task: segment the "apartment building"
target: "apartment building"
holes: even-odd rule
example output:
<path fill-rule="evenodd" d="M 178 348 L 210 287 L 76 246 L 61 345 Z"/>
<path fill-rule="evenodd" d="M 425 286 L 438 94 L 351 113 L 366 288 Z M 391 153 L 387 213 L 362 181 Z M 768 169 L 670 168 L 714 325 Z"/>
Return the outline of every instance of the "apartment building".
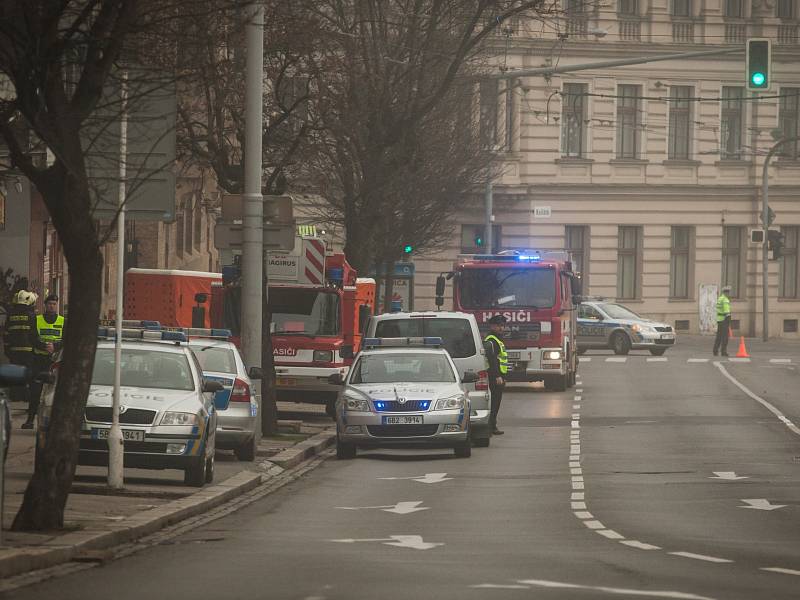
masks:
<path fill-rule="evenodd" d="M 744 335 L 762 334 L 762 247 L 750 243 L 749 231 L 760 226 L 763 159 L 777 140 L 800 136 L 800 46 L 798 42 L 798 0 L 612 0 L 608 3 L 564 0 L 562 13 L 547 23 L 523 21 L 507 24 L 496 42 L 496 58 L 504 78 L 483 80 L 476 91 L 480 135 L 495 148 L 504 173 L 493 185 L 493 248 L 570 248 L 588 293 L 619 300 L 639 312 L 674 324 L 679 331 L 696 333 L 714 328 L 704 310 L 722 284 L 732 284 L 734 325 Z M 769 204 L 776 216 L 772 226 L 785 234 L 784 257 L 768 263 L 770 336 L 797 337 L 800 306 L 800 141 L 783 144 L 768 165 Z M 478 194 L 465 200 L 463 219 L 455 225 L 452 246 L 439 256 L 416 258 L 415 307 L 432 308 L 435 275 L 448 270 L 458 252 L 486 252 L 475 242 L 484 224 L 484 198 Z M 771 90 L 751 93 L 745 87 L 745 40 L 750 37 L 768 37 L 773 43 Z M 570 73 L 513 77 L 514 71 L 547 66 L 586 65 Z M 711 50 L 739 50 L 712 56 L 643 62 L 660 55 Z M 640 64 L 615 67 L 590 66 L 622 59 L 643 59 Z"/>

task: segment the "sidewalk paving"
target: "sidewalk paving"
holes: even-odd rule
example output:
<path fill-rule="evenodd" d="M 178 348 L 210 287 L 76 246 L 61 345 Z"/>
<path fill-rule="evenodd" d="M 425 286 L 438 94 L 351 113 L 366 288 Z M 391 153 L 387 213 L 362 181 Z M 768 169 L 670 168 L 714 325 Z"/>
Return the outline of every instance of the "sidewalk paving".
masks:
<path fill-rule="evenodd" d="M 63 530 L 42 532 L 14 532 L 8 530 L 21 504 L 26 486 L 33 471 L 35 431 L 19 429 L 27 413 L 25 404 L 11 403 L 13 425 L 9 453 L 5 467 L 4 503 L 2 518 L 2 543 L 0 547 L 0 579 L 73 560 L 88 550 L 107 548 L 144 536 L 186 518 L 200 514 L 256 487 L 276 474 L 294 467 L 330 446 L 336 437 L 330 421 L 279 420 L 279 435 L 261 440 L 255 462 L 239 462 L 231 451 L 217 451 L 214 482 L 202 488 L 184 486 L 182 472 L 174 470 L 154 471 L 126 468 L 124 490 L 112 490 L 106 486 L 107 467 L 78 467 L 65 510 Z"/>

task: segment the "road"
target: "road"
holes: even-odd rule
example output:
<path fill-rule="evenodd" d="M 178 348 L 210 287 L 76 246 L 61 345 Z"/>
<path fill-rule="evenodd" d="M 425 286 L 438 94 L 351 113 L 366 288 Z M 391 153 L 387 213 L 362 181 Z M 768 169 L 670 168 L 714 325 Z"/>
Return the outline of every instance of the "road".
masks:
<path fill-rule="evenodd" d="M 800 429 L 797 363 L 775 362 L 788 356 L 758 356 L 750 362 L 716 362 L 712 356 L 677 347 L 660 360 L 635 352 L 622 361 L 605 352 L 585 355 L 576 388 L 563 393 L 545 392 L 538 384 L 509 389 L 499 420 L 507 435 L 493 438 L 491 448 L 474 450 L 471 459 L 456 459 L 450 451 L 372 450 L 350 461 L 328 460 L 299 480 L 231 515 L 117 561 L 13 592 L 16 599 L 112 597 L 116 600 L 148 598 L 401 599 L 415 598 L 564 600 L 626 597 L 733 600 L 800 598 Z"/>

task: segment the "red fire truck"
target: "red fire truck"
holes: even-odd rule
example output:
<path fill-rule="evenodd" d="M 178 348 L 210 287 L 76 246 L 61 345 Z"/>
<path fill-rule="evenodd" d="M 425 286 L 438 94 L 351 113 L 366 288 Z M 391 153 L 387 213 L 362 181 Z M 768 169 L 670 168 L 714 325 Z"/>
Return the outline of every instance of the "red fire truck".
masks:
<path fill-rule="evenodd" d="M 539 252 L 514 250 L 492 255 L 459 255 L 448 277 L 454 281 L 453 293 L 454 309 L 474 314 L 483 335 L 489 332 L 488 320 L 496 314 L 502 314 L 508 320 L 503 336 L 509 357 L 510 369 L 507 377 L 508 381 L 543 381 L 547 390 L 562 391 L 574 384 L 578 363 L 576 340 L 576 311 L 581 282 L 572 270 L 572 264 L 567 252 L 561 251 Z M 436 285 L 436 305 L 442 306 L 446 277 L 439 276 Z"/>

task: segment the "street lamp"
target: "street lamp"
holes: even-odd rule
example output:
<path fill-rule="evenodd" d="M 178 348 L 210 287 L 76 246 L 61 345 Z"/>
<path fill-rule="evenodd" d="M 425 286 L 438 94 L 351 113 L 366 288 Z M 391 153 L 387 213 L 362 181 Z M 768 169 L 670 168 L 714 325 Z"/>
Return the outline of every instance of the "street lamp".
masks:
<path fill-rule="evenodd" d="M 762 178 L 762 219 L 765 229 L 769 232 L 768 176 L 768 167 L 771 159 L 781 146 L 791 142 L 795 142 L 800 140 L 798 136 L 791 137 L 780 139 L 772 146 L 768 152 L 763 165 Z M 768 234 L 765 234 L 762 249 L 762 302 L 763 324 L 762 331 L 763 341 L 768 341 L 769 333 L 768 316 Z M 776 132 L 772 132 L 774 138 Z"/>

